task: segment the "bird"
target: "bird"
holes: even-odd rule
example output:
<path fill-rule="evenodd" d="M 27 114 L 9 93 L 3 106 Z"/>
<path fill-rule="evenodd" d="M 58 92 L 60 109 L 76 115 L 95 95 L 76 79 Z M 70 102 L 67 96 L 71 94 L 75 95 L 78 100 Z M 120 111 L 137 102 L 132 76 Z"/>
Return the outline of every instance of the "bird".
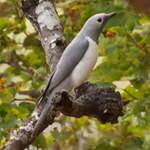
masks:
<path fill-rule="evenodd" d="M 40 101 L 45 100 L 45 95 L 48 95 L 46 104 L 43 109 L 36 124 L 35 125 L 33 135 L 35 135 L 36 131 L 38 131 L 49 110 L 52 103 L 52 99 L 56 93 L 61 91 L 64 90 L 69 92 L 78 87 L 87 80 L 95 65 L 98 57 L 98 42 L 99 36 L 103 29 L 109 19 L 116 15 L 116 14 L 117 13 L 114 12 L 110 13 L 99 13 L 94 15 L 87 20 L 79 32 L 66 48 L 63 53 L 56 67 L 54 72 L 52 74 L 48 84 Z"/>

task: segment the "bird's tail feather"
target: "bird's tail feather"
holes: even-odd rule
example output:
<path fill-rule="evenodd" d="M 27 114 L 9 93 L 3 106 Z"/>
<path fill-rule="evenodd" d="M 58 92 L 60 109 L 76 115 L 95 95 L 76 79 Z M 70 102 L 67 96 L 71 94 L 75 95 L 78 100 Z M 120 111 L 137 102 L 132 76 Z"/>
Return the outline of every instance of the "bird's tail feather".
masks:
<path fill-rule="evenodd" d="M 42 110 L 40 117 L 39 115 L 39 119 L 35 125 L 34 129 L 33 130 L 32 137 L 34 137 L 38 134 L 41 129 L 41 127 L 42 127 L 47 116 L 48 112 L 52 111 L 48 109 L 53 108 L 49 106 L 53 105 L 52 104 L 52 99 L 54 95 L 54 92 L 52 92 L 50 96 L 48 98 L 44 108 L 43 111 Z"/>
<path fill-rule="evenodd" d="M 52 72 L 50 77 L 48 83 L 43 92 L 39 97 L 37 103 L 37 108 L 43 101 L 44 100 L 45 102 L 45 97 L 47 94 L 48 92 L 49 94 L 51 89 L 52 90 L 50 87 L 51 81 L 54 74 L 54 72 Z"/>

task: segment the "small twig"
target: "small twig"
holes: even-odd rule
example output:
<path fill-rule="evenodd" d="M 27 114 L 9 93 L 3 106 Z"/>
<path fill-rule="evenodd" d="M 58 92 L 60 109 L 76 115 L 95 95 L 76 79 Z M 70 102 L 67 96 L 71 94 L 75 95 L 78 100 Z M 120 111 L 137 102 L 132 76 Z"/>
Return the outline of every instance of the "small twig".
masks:
<path fill-rule="evenodd" d="M 27 65 L 26 64 L 21 58 L 21 57 L 17 55 L 15 51 L 13 51 L 10 59 L 8 60 L 10 61 L 6 60 L 1 60 L 0 63 L 8 64 L 9 65 L 20 69 L 31 74 L 34 74 L 34 69 Z"/>
<path fill-rule="evenodd" d="M 18 101 L 23 102 L 27 101 L 32 102 L 30 101 L 36 102 L 32 99 L 26 98 L 21 99 L 15 98 L 11 101 L 14 102 Z"/>
<path fill-rule="evenodd" d="M 38 91 L 32 90 L 30 91 L 20 91 L 19 94 L 25 95 L 29 96 L 33 98 L 37 98 L 43 93 Z"/>

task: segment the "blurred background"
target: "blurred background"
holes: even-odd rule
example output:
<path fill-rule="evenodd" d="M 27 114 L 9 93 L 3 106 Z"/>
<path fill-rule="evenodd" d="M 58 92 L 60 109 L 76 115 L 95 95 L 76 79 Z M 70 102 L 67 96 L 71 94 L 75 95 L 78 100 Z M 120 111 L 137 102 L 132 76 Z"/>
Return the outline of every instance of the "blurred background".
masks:
<path fill-rule="evenodd" d="M 106 12 L 117 12 L 117 15 L 111 19 L 104 30 L 103 34 L 100 36 L 99 55 L 98 61 L 92 74 L 89 80 L 101 87 L 112 87 L 121 92 L 122 98 L 129 101 L 124 110 L 124 115 L 118 118 L 118 123 L 112 125 L 108 123 L 102 124 L 94 118 L 83 117 L 78 119 L 60 115 L 52 126 L 37 138 L 33 145 L 35 149 L 48 150 L 134 150 L 150 150 L 150 1 L 148 0 L 55 0 L 57 10 L 64 28 L 64 33 L 68 44 L 72 40 L 87 19 L 95 13 Z M 9 137 L 11 131 L 20 126 L 22 121 L 26 119 L 31 113 L 35 105 L 38 92 L 42 90 L 48 82 L 46 77 L 50 72 L 45 60 L 45 55 L 37 34 L 31 24 L 25 17 L 20 9 L 21 5 L 19 0 L 0 0 L 0 148 L 4 145 Z M 32 148 L 27 148 L 31 150 Z"/>

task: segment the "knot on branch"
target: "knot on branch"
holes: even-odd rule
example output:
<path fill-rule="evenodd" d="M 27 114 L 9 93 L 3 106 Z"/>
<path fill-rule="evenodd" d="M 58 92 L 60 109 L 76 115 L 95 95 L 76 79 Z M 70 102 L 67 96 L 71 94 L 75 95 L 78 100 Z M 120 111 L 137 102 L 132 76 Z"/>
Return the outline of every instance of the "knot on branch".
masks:
<path fill-rule="evenodd" d="M 111 123 L 115 123 L 117 122 L 117 118 L 122 115 L 122 111 L 123 103 L 121 100 L 121 98 L 119 92 L 115 92 L 115 90 L 111 88 L 102 88 L 98 87 L 94 84 L 88 83 L 89 82 L 82 84 L 80 87 L 75 90 L 75 96 L 76 97 L 72 96 L 65 91 L 59 92 L 57 93 L 53 100 L 56 105 L 56 110 L 61 112 L 66 115 L 76 117 L 81 117 L 85 115 L 95 117 L 103 123 L 109 122 Z"/>
<path fill-rule="evenodd" d="M 23 0 L 21 1 L 22 3 L 22 9 L 24 12 L 28 12 L 31 8 L 35 8 L 39 3 L 39 0 Z"/>

